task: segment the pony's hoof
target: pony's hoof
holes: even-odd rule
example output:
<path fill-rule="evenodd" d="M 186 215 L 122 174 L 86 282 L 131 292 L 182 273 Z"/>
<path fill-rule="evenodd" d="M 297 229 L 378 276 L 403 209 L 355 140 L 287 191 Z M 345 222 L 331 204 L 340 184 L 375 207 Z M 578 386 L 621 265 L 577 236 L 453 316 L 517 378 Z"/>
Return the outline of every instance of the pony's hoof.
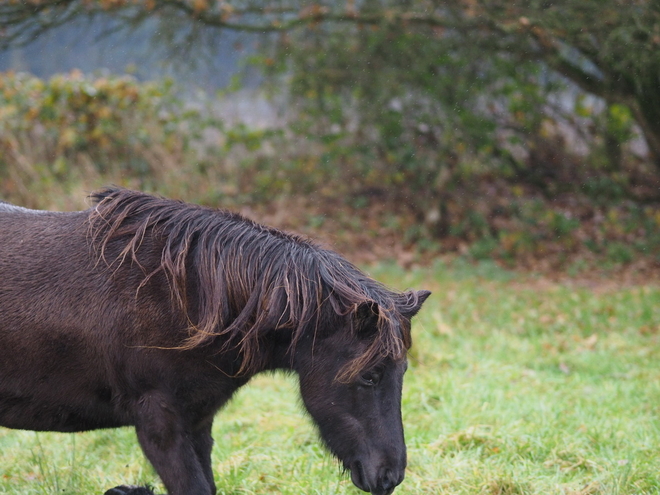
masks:
<path fill-rule="evenodd" d="M 121 485 L 110 489 L 105 492 L 104 495 L 154 495 L 153 491 L 148 487 L 141 487 Z"/>

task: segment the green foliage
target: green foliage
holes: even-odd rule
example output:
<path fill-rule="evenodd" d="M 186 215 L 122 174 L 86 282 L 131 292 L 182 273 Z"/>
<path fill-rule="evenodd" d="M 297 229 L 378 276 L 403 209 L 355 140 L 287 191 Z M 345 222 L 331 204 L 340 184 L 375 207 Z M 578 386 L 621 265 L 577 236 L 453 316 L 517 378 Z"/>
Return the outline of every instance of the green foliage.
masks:
<path fill-rule="evenodd" d="M 609 259 L 615 263 L 623 263 L 621 264 L 630 263 L 634 258 L 634 253 L 633 249 L 629 246 L 623 243 L 618 242 L 614 242 L 607 246 L 607 255 Z"/>
<path fill-rule="evenodd" d="M 657 206 L 641 207 L 630 199 L 637 169 L 626 171 L 588 164 L 578 170 L 569 159 L 538 153 L 539 160 L 556 160 L 556 167 L 533 180 L 520 171 L 532 166 L 523 161 L 487 161 L 487 155 L 456 148 L 435 145 L 440 141 L 416 140 L 414 130 L 420 126 L 419 116 L 395 106 L 367 105 L 367 99 L 356 99 L 354 107 L 348 107 L 343 85 L 326 89 L 328 97 L 312 103 L 313 92 L 301 100 L 300 115 L 287 127 L 255 129 L 243 124 L 225 125 L 206 111 L 192 110 L 181 102 L 172 83 L 139 83 L 127 77 L 85 77 L 76 73 L 44 81 L 20 73 L 0 76 L 0 148 L 0 193 L 3 199 L 38 208 L 81 208 L 86 193 L 104 184 L 113 183 L 214 205 L 241 207 L 248 205 L 264 211 L 288 211 L 282 227 L 339 236 L 345 249 L 375 244 L 413 246 L 419 256 L 426 258 L 454 250 L 476 260 L 499 259 L 509 264 L 544 259 L 559 267 L 569 266 L 586 252 L 588 266 L 597 266 L 596 258 L 608 261 L 603 266 L 624 266 L 639 258 L 660 259 Z M 522 105 L 516 92 L 508 88 L 502 101 L 513 101 L 514 114 L 531 115 L 521 119 L 543 130 L 545 121 L 534 120 L 533 106 Z M 558 201 L 557 183 L 572 199 Z M 363 105 L 366 113 L 359 121 L 354 113 Z M 370 79 L 361 91 L 378 82 Z"/>
<path fill-rule="evenodd" d="M 496 256 L 497 251 L 499 246 L 497 240 L 491 237 L 485 237 L 480 239 L 479 239 L 471 245 L 469 252 L 472 257 L 476 260 L 481 260 L 490 259 Z"/>
<path fill-rule="evenodd" d="M 567 256 L 579 249 L 580 243 L 575 234 L 584 230 L 581 221 L 567 212 L 558 212 L 549 202 L 563 194 L 586 195 L 597 206 L 616 204 L 631 198 L 630 176 L 623 163 L 631 160 L 625 145 L 636 135 L 630 108 L 619 103 L 595 100 L 568 83 L 535 57 L 521 58 L 518 48 L 494 49 L 498 37 L 485 28 L 483 32 L 470 31 L 469 43 L 462 29 L 440 29 L 434 25 L 410 25 L 384 22 L 372 25 L 350 24 L 321 24 L 284 36 L 252 60 L 270 76 L 271 89 L 284 88 L 296 109 L 291 128 L 294 137 L 318 157 L 315 168 L 304 175 L 316 174 L 318 183 L 337 178 L 335 193 L 353 197 L 350 206 L 369 204 L 368 196 L 378 190 L 379 199 L 411 210 L 417 223 L 406 230 L 406 239 L 419 245 L 456 236 L 472 245 L 468 251 L 476 259 L 492 256 L 508 259 L 564 252 Z M 515 189 L 521 185 L 546 197 L 540 213 L 530 216 L 513 212 Z M 302 171 L 310 156 L 294 156 L 291 178 L 304 176 Z M 578 156 L 566 143 L 566 136 L 589 147 L 587 156 Z M 508 225 L 496 226 L 493 212 L 504 209 Z M 496 183 L 493 194 L 484 192 L 486 182 L 508 181 L 504 190 Z M 531 231 L 526 230 L 526 223 L 533 222 Z M 441 245 L 458 244 L 451 240 Z M 535 54 L 533 45 L 525 45 Z"/>
<path fill-rule="evenodd" d="M 171 81 L 156 83 L 140 83 L 127 76 L 111 76 L 89 77 L 75 71 L 68 75 L 56 76 L 47 81 L 22 73 L 0 73 L 0 174 L 5 194 L 25 193 L 48 182 L 63 183 L 77 176 L 104 175 L 126 176 L 136 186 L 144 186 L 159 178 L 159 174 L 191 151 L 193 143 L 198 142 L 202 129 L 218 125 L 204 119 L 199 112 L 187 109 L 177 97 Z"/>
<path fill-rule="evenodd" d="M 368 187 L 400 188 L 429 200 L 420 202 L 419 208 L 424 209 L 452 182 L 472 175 L 477 160 L 490 159 L 489 170 L 496 170 L 511 161 L 510 152 L 502 145 L 495 132 L 502 119 L 513 121 L 522 136 L 538 129 L 543 116 L 538 110 L 547 92 L 555 83 L 539 84 L 539 65 L 521 63 L 505 56 L 492 56 L 487 60 L 479 54 L 479 46 L 471 48 L 461 45 L 461 40 L 430 29 L 410 29 L 384 24 L 370 28 L 351 26 L 312 29 L 287 38 L 263 60 L 278 62 L 264 64 L 264 69 L 273 76 L 275 85 L 280 86 L 279 74 L 287 75 L 288 89 L 300 110 L 295 127 L 305 139 L 317 139 L 344 168 L 348 168 Z"/>
<path fill-rule="evenodd" d="M 406 96 L 416 100 L 432 87 L 443 89 L 415 106 L 417 112 L 440 116 L 448 126 L 442 132 L 438 143 L 449 151 L 453 144 L 480 147 L 491 125 L 473 108 L 473 93 L 490 80 L 489 72 L 503 61 L 509 67 L 503 73 L 516 74 L 516 91 L 525 87 L 530 63 L 536 63 L 569 80 L 584 91 L 601 98 L 616 110 L 607 118 L 615 141 L 622 122 L 618 110 L 622 108 L 636 121 L 647 140 L 652 160 L 660 165 L 660 104 L 657 83 L 660 66 L 660 9 L 656 1 L 645 0 L 632 3 L 620 0 L 546 2 L 538 0 L 522 0 L 512 4 L 494 0 L 437 3 L 425 0 L 341 1 L 321 0 L 312 4 L 302 1 L 275 2 L 251 1 L 170 0 L 164 3 L 151 0 L 28 0 L 0 4 L 0 48 L 21 44 L 78 17 L 98 15 L 115 16 L 126 29 L 156 19 L 160 29 L 169 52 L 189 55 L 196 46 L 213 44 L 217 39 L 203 27 L 265 33 L 282 33 L 281 53 L 289 51 L 299 64 L 313 70 L 306 75 L 312 79 L 322 77 L 328 84 L 303 83 L 303 93 L 316 92 L 315 98 L 326 99 L 328 86 L 354 85 L 359 98 L 366 97 L 376 103 L 386 102 L 389 83 L 408 85 L 409 92 L 400 93 L 401 105 L 411 106 Z M 393 126 L 383 121 L 381 137 L 392 144 L 397 142 L 402 132 L 395 119 Z M 516 114 L 516 104 L 512 108 L 519 131 L 535 122 L 524 115 L 528 100 L 522 99 L 523 114 Z M 272 68 L 288 66 L 276 57 L 266 57 Z M 315 61 L 296 56 L 312 47 Z M 532 84 L 532 92 L 549 80 L 547 74 Z M 489 87 L 490 96 L 503 85 Z M 452 119 L 468 125 L 452 127 Z M 273 46 L 274 36 L 266 43 Z M 434 122 L 423 122 L 432 128 Z M 349 69 L 353 64 L 361 69 Z"/>

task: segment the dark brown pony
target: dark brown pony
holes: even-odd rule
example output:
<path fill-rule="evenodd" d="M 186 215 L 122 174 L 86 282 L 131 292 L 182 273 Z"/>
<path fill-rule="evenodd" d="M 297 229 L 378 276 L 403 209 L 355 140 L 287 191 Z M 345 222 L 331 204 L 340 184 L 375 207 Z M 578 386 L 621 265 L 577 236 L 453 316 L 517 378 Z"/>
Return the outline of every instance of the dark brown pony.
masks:
<path fill-rule="evenodd" d="M 107 189 L 91 195 L 97 206 L 89 210 L 71 213 L 40 212 L 0 203 L 0 425 L 11 428 L 69 432 L 134 425 L 141 446 L 171 495 L 210 495 L 216 492 L 211 466 L 211 427 L 215 413 L 257 372 L 282 369 L 298 374 L 302 399 L 329 450 L 341 461 L 358 487 L 377 495 L 390 494 L 402 480 L 407 462 L 400 408 L 402 382 L 410 340 L 410 321 L 430 293 L 426 291 L 395 292 L 372 280 L 345 259 L 306 240 L 254 223 L 238 215 L 120 189 Z M 107 493 L 137 495 L 150 492 L 146 489 L 121 485 Z"/>

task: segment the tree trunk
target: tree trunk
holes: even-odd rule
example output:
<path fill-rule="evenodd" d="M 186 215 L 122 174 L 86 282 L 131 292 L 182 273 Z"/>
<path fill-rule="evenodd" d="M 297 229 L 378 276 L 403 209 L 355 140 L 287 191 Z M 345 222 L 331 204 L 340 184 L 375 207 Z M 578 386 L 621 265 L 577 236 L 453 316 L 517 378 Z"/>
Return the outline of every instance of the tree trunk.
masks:
<path fill-rule="evenodd" d="M 660 121 L 655 119 L 650 121 L 648 111 L 644 111 L 643 102 L 638 100 L 631 107 L 634 116 L 642 131 L 649 149 L 649 157 L 660 170 Z"/>
<path fill-rule="evenodd" d="M 634 101 L 631 107 L 635 119 L 640 126 L 645 137 L 650 153 L 650 158 L 660 170 L 660 85 L 658 82 L 658 74 L 660 74 L 660 65 L 654 64 L 656 66 L 648 67 L 644 74 L 637 74 L 635 78 L 634 90 Z"/>

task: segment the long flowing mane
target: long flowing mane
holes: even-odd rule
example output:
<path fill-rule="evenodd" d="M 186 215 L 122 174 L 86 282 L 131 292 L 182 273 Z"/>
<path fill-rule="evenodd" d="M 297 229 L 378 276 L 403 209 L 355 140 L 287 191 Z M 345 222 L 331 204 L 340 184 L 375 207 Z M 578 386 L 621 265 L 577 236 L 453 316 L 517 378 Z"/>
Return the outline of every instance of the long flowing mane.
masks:
<path fill-rule="evenodd" d="M 405 293 L 394 291 L 373 280 L 335 252 L 321 248 L 305 238 L 263 226 L 234 213 L 156 197 L 126 189 L 108 188 L 90 195 L 95 204 L 89 219 L 90 237 L 100 257 L 104 259 L 110 241 L 121 242 L 122 250 L 116 258 L 106 261 L 109 265 L 120 264 L 127 259 L 142 266 L 145 237 L 152 237 L 163 247 L 157 269 L 145 273 L 144 285 L 156 274 L 162 272 L 169 282 L 173 302 L 187 315 L 189 322 L 189 337 L 181 346 L 189 349 L 211 343 L 219 336 L 224 336 L 228 345 L 237 345 L 242 357 L 242 372 L 257 371 L 260 365 L 260 344 L 268 332 L 288 330 L 291 334 L 291 353 L 303 333 L 317 329 L 323 318 L 322 312 L 331 308 L 338 315 L 350 316 L 364 303 L 378 305 L 377 331 L 373 341 L 364 353 L 349 364 L 341 374 L 342 379 L 351 379 L 367 366 L 387 357 L 397 360 L 403 358 L 411 343 L 410 334 L 402 314 L 417 304 L 415 292 Z M 187 293 L 191 276 L 197 285 L 194 298 Z"/>

